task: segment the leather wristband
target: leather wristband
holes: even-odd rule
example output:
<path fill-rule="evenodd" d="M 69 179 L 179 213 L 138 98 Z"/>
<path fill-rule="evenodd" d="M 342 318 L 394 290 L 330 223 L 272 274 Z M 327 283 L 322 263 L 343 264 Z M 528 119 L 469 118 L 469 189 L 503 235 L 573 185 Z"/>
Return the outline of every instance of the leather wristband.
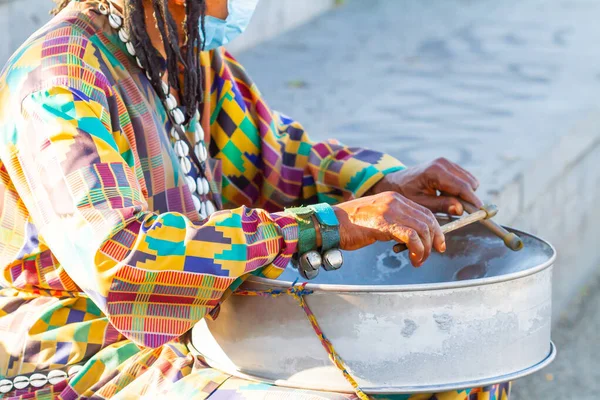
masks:
<path fill-rule="evenodd" d="M 325 203 L 315 204 L 307 207 L 315 211 L 315 216 L 318 220 L 321 234 L 321 251 L 323 252 L 335 248 L 339 248 L 340 243 L 339 222 L 332 207 Z"/>
<path fill-rule="evenodd" d="M 297 207 L 286 209 L 286 211 L 292 213 L 295 217 L 298 224 L 299 230 L 298 250 L 298 254 L 303 254 L 312 250 L 316 250 L 317 248 L 316 231 L 313 218 L 314 212 L 310 207 Z"/>

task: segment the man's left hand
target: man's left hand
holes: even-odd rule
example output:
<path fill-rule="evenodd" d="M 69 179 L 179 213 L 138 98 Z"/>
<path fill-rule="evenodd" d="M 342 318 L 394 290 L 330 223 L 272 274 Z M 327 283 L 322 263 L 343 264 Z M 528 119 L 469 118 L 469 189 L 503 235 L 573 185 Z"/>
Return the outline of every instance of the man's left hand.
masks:
<path fill-rule="evenodd" d="M 444 158 L 439 158 L 432 162 L 424 165 L 413 167 L 387 175 L 366 194 L 370 195 L 388 191 L 397 192 L 409 199 L 435 212 L 447 213 L 454 215 L 462 215 L 464 210 L 458 198 L 471 203 L 478 208 L 484 205 L 475 193 L 479 185 L 478 180 L 470 173 L 456 164 Z"/>

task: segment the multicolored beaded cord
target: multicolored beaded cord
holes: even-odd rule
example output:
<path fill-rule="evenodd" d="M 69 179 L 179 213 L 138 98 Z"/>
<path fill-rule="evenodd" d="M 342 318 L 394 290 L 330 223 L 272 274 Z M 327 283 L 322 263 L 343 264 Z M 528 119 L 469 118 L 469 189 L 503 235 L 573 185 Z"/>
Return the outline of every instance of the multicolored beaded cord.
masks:
<path fill-rule="evenodd" d="M 340 371 L 353 388 L 355 393 L 360 400 L 371 400 L 371 398 L 364 392 L 348 370 L 346 365 L 333 346 L 333 345 L 326 337 L 319 325 L 314 314 L 306 302 L 305 296 L 313 293 L 313 291 L 306 289 L 307 282 L 300 284 L 294 282 L 291 287 L 286 290 L 279 290 L 275 289 L 265 290 L 237 290 L 233 295 L 247 296 L 278 297 L 285 294 L 294 297 L 306 314 L 313 329 L 319 338 L 329 357 L 332 362 Z"/>

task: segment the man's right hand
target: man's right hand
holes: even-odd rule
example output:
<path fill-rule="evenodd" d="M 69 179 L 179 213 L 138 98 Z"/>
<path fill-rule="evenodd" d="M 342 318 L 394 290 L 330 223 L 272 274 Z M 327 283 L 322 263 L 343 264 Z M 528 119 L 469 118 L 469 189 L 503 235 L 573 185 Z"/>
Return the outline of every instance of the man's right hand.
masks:
<path fill-rule="evenodd" d="M 393 241 L 405 243 L 408 247 L 410 262 L 416 267 L 421 266 L 430 255 L 432 247 L 440 252 L 444 252 L 446 248 L 445 239 L 439 224 L 431 211 L 423 207 L 395 192 L 384 192 L 378 194 L 341 203 L 333 207 L 340 223 L 340 247 L 345 250 L 355 250 L 369 245 L 377 241 Z"/>

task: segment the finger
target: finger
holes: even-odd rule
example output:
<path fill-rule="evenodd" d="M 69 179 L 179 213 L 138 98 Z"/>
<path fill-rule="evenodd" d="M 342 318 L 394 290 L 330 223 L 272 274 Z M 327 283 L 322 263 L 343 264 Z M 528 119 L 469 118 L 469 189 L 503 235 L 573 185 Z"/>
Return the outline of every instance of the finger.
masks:
<path fill-rule="evenodd" d="M 405 224 L 410 227 L 417 231 L 423 245 L 424 249 L 423 255 L 420 260 L 420 264 L 424 263 L 431 253 L 432 243 L 432 235 L 430 229 L 428 225 L 425 221 L 426 217 L 424 214 L 417 210 L 415 210 L 416 216 L 411 216 L 405 217 Z"/>
<path fill-rule="evenodd" d="M 445 158 L 439 158 L 436 162 L 451 173 L 457 175 L 464 180 L 468 182 L 473 190 L 476 190 L 479 186 L 479 182 L 474 175 L 459 165 Z"/>
<path fill-rule="evenodd" d="M 409 258 L 413 266 L 417 267 L 421 265 L 421 261 L 423 257 L 424 251 L 424 246 L 418 233 L 414 229 L 404 226 L 398 225 L 394 225 L 392 231 L 392 235 L 395 240 L 406 244 L 408 248 L 409 254 Z"/>
<path fill-rule="evenodd" d="M 448 194 L 456 196 L 466 201 L 471 203 L 478 208 L 483 207 L 483 202 L 477 197 L 473 190 L 468 183 L 461 179 L 453 175 L 449 175 L 446 179 L 440 180 L 439 185 L 439 190 Z"/>
<path fill-rule="evenodd" d="M 448 169 L 461 177 L 468 182 L 472 189 L 475 191 L 477 190 L 480 184 L 476 177 L 468 171 L 463 168 L 457 164 L 454 163 L 450 163 Z"/>
<path fill-rule="evenodd" d="M 400 199 L 406 206 L 414 208 L 415 216 L 416 220 L 422 222 L 427 228 L 429 235 L 424 242 L 426 249 L 425 257 L 420 261 L 422 263 L 430 256 L 431 248 L 435 246 L 435 249 L 440 252 L 445 251 L 445 239 L 439 223 L 433 213 L 425 207 L 417 202 L 404 198 Z M 426 198 L 429 196 L 421 196 Z M 408 216 L 412 216 L 410 212 Z"/>
<path fill-rule="evenodd" d="M 427 196 L 423 195 L 416 198 L 415 201 L 419 204 L 425 207 L 432 212 L 437 213 L 444 213 L 452 215 L 462 215 L 464 211 L 461 203 L 456 197 L 452 196 L 443 195 L 439 196 Z"/>
<path fill-rule="evenodd" d="M 442 253 L 446 251 L 445 237 L 438 221 L 435 217 L 432 212 L 423 207 L 421 211 L 423 214 L 425 219 L 424 220 L 427 224 L 429 228 L 433 246 L 438 252 Z"/>

